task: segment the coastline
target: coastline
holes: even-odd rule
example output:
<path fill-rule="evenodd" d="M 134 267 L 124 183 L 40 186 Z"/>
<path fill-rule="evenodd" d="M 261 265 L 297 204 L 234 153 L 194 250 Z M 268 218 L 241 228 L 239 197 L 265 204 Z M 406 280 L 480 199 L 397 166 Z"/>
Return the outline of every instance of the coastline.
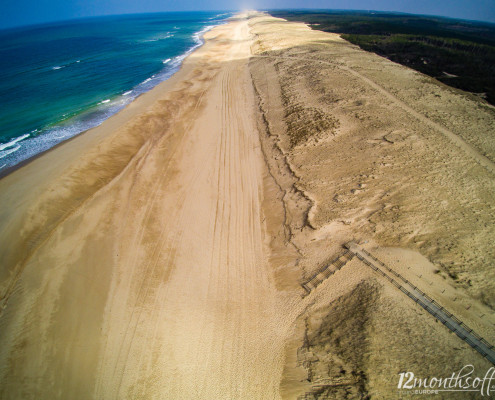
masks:
<path fill-rule="evenodd" d="M 124 96 L 136 90 L 137 95 L 133 95 L 132 99 L 122 106 L 113 106 L 118 108 L 101 121 L 94 121 L 90 123 L 95 125 L 91 126 L 77 133 L 69 134 L 68 137 L 41 151 L 25 158 L 13 165 L 6 167 L 2 166 L 0 170 L 0 179 L 18 169 L 47 152 L 76 137 L 98 127 L 107 120 L 117 114 L 125 110 L 126 107 L 138 98 L 169 79 L 180 70 L 185 59 L 204 44 L 203 35 L 215 27 L 227 23 L 230 17 L 218 21 L 213 25 L 208 25 L 193 35 L 197 43 L 183 53 L 167 60 L 174 65 L 168 69 L 165 67 L 139 84 L 131 88 L 126 92 L 111 99 L 113 102 L 119 99 L 124 100 Z M 46 132 L 37 137 L 29 137 L 21 142 L 40 139 L 43 147 L 43 136 L 46 135 L 48 140 L 52 141 L 51 134 L 61 127 L 60 121 Z M 79 119 L 86 114 L 91 115 L 103 111 L 96 108 L 92 110 L 86 110 L 72 117 L 72 121 L 67 126 L 69 129 L 78 123 Z M 150 88 L 144 90 L 139 88 L 149 81 L 158 80 L 159 81 Z M 9 143 L 30 135 L 25 133 L 18 138 L 12 139 Z M 110 100 L 103 100 L 98 105 L 108 102 Z M 27 153 L 32 152 L 28 147 Z"/>
<path fill-rule="evenodd" d="M 177 73 L 98 126 L 33 160 L 0 180 L 0 398 L 16 399 L 28 396 L 39 399 L 71 398 L 272 399 L 396 397 L 398 371 L 413 371 L 416 376 L 446 376 L 470 363 L 481 377 L 491 364 L 356 256 L 344 252 L 343 246 L 353 240 L 371 255 L 450 311 L 489 342 L 495 343 L 495 285 L 493 277 L 493 174 L 443 132 L 458 136 L 482 153 L 494 154 L 490 136 L 495 114 L 468 95 L 446 88 L 434 80 L 351 45 L 337 35 L 311 30 L 309 26 L 254 13 L 241 14 L 205 34 L 205 44 L 188 56 Z"/>

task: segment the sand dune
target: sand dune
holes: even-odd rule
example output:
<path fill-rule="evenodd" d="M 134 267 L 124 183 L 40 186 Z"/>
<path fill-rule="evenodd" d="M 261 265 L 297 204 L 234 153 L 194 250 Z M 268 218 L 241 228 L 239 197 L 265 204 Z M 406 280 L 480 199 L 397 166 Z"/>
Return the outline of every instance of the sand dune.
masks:
<path fill-rule="evenodd" d="M 282 183 L 289 169 L 295 178 L 294 184 L 307 200 L 298 204 L 307 211 L 305 224 L 292 224 L 290 242 L 301 251 L 298 266 L 303 275 L 299 282 L 306 282 L 339 254 L 343 243 L 356 240 L 445 307 L 493 343 L 493 251 L 493 143 L 491 136 L 495 122 L 494 108 L 467 93 L 450 89 L 430 78 L 351 45 L 336 34 L 314 31 L 305 25 L 268 17 L 258 17 L 250 21 L 254 42 L 251 69 L 263 122 L 261 129 L 268 159 L 283 157 L 288 167 L 273 174 Z M 354 259 L 323 282 L 305 298 L 312 302 L 294 323 L 299 328 L 291 338 L 281 389 L 283 398 L 327 399 L 364 397 L 394 399 L 402 396 L 397 392 L 398 373 L 411 370 L 418 376 L 446 376 L 468 364 L 473 364 L 482 376 L 491 364 L 446 329 L 389 282 L 359 260 Z M 289 208 L 297 208 L 285 201 Z M 458 393 L 460 399 L 467 393 Z"/>

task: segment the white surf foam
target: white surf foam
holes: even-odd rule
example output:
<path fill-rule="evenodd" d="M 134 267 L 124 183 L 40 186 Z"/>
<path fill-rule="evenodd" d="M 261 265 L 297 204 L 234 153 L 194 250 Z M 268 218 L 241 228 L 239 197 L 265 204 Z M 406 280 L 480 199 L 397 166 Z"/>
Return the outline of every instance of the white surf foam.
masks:
<path fill-rule="evenodd" d="M 154 42 L 168 39 L 174 36 L 174 34 L 170 32 L 166 32 L 166 33 L 155 35 L 151 37 L 138 41 L 142 43 L 150 42 Z"/>
<path fill-rule="evenodd" d="M 166 59 L 163 68 L 160 72 L 145 80 L 120 96 L 111 100 L 107 99 L 100 102 L 96 108 L 85 113 L 65 120 L 63 124 L 50 128 L 41 129 L 41 134 L 33 135 L 26 134 L 7 143 L 0 145 L 0 158 L 5 158 L 0 170 L 13 166 L 52 147 L 61 142 L 99 125 L 108 118 L 122 109 L 140 95 L 150 90 L 161 82 L 166 80 L 178 70 L 183 60 L 197 48 L 204 43 L 202 36 L 215 26 L 225 23 L 224 21 L 219 21 L 213 25 L 206 26 L 193 35 L 194 45 L 184 53 L 170 59 Z M 23 139 L 27 140 L 21 145 L 15 144 Z M 52 68 L 60 69 L 66 67 L 58 65 Z M 69 64 L 75 64 L 82 60 L 77 60 Z"/>
<path fill-rule="evenodd" d="M 13 149 L 6 150 L 4 151 L 0 151 L 0 160 L 8 155 L 13 153 L 19 150 L 21 147 L 20 145 L 16 145 Z"/>
<path fill-rule="evenodd" d="M 21 136 L 14 139 L 9 142 L 2 144 L 0 144 L 0 151 L 1 151 L 8 148 L 13 146 L 17 143 L 29 137 L 31 135 L 29 134 L 25 134 Z"/>

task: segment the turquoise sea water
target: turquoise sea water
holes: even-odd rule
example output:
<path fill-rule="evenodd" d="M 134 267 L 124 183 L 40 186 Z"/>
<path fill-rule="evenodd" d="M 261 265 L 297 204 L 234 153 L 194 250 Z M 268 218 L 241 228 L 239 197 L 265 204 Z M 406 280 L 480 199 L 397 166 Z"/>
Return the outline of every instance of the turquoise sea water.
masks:
<path fill-rule="evenodd" d="M 228 18 L 231 14 L 215 12 L 183 12 L 102 17 L 62 22 L 0 31 L 0 172 L 61 142 L 99 124 L 129 103 L 140 94 L 147 91 L 169 77 L 177 70 L 185 56 L 201 44 L 201 37 L 204 32 Z"/>

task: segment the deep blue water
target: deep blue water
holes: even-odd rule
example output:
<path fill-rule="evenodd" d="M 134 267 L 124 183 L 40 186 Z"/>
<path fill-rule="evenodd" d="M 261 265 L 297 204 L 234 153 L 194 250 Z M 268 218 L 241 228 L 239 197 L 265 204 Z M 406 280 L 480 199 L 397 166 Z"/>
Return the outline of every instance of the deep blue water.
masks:
<path fill-rule="evenodd" d="M 62 22 L 0 31 L 0 172 L 79 133 L 98 125 L 141 94 L 169 77 L 177 70 L 185 56 L 201 44 L 201 35 L 213 26 L 223 22 L 230 15 L 218 12 L 183 12 L 102 17 Z"/>

